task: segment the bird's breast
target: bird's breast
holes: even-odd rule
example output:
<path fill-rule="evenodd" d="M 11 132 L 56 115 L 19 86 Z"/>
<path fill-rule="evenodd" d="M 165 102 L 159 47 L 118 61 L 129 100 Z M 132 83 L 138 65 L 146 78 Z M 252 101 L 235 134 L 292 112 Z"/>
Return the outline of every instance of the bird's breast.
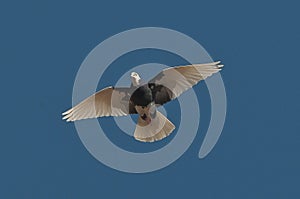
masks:
<path fill-rule="evenodd" d="M 146 106 L 150 104 L 153 100 L 152 98 L 152 94 L 151 89 L 147 86 L 149 85 L 145 85 L 138 87 L 132 94 L 130 99 L 134 104 L 135 105 L 142 106 Z"/>

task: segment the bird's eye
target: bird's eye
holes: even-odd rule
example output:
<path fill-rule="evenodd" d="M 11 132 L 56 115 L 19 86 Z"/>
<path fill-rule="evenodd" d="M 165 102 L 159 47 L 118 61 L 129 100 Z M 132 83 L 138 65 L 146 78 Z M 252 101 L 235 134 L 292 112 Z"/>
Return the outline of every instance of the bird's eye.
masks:
<path fill-rule="evenodd" d="M 142 106 L 142 109 L 146 108 L 144 107 L 146 106 Z"/>

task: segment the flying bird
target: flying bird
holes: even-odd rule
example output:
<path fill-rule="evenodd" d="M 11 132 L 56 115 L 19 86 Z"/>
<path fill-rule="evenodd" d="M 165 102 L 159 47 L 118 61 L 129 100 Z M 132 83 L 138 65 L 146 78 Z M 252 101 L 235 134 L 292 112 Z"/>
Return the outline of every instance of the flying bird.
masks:
<path fill-rule="evenodd" d="M 151 142 L 160 140 L 171 134 L 175 128 L 175 125 L 156 109 L 158 107 L 180 96 L 185 91 L 192 87 L 200 81 L 205 79 L 221 70 L 223 66 L 219 61 L 205 64 L 196 64 L 166 68 L 149 81 L 146 83 L 142 83 L 141 77 L 135 72 L 131 72 L 131 83 L 130 87 L 115 87 L 111 86 L 101 90 L 87 98 L 72 108 L 63 113 L 63 119 L 69 122 L 83 119 L 94 118 L 106 116 L 123 116 L 131 114 L 137 114 L 139 115 L 134 135 L 134 139 L 144 142 Z"/>

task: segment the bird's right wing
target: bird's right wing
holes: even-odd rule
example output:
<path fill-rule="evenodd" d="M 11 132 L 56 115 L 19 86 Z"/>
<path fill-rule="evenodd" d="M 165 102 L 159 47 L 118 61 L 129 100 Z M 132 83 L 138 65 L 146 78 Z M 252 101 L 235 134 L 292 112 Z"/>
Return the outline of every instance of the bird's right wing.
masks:
<path fill-rule="evenodd" d="M 184 66 L 171 67 L 164 70 L 151 80 L 149 82 L 149 86 L 152 91 L 152 95 L 154 96 L 155 103 L 161 105 L 167 102 L 176 98 L 184 92 L 196 84 L 200 81 L 205 79 L 215 73 L 216 73 L 222 69 L 223 65 L 220 65 L 220 60 L 219 62 L 215 62 L 203 64 L 196 64 Z"/>
<path fill-rule="evenodd" d="M 130 95 L 130 88 L 118 88 L 108 87 L 103 89 L 89 97 L 84 100 L 77 105 L 63 113 L 64 117 L 62 118 L 68 121 L 73 121 L 90 118 L 95 118 L 105 116 L 121 116 L 129 114 L 133 114 L 136 113 L 135 109 L 133 105 L 129 99 Z"/>

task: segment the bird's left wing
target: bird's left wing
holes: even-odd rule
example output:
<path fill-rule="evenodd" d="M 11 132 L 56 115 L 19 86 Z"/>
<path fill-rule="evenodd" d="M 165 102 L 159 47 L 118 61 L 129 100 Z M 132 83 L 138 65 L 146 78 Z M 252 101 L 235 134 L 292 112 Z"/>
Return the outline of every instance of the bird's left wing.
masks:
<path fill-rule="evenodd" d="M 216 73 L 222 69 L 223 65 L 220 65 L 220 60 L 219 62 L 215 62 L 203 64 L 196 64 L 184 66 L 171 67 L 166 69 L 161 72 L 148 83 L 154 97 L 155 103 L 161 105 L 171 100 L 176 98 L 184 92 L 196 84 L 200 81 L 205 79 L 215 73 Z"/>
<path fill-rule="evenodd" d="M 73 121 L 90 118 L 95 118 L 105 116 L 123 116 L 129 114 L 133 114 L 137 112 L 129 99 L 131 90 L 128 88 L 121 88 L 107 87 L 92 95 L 81 102 L 77 105 L 63 113 L 64 117 L 62 118 L 68 121 Z"/>

